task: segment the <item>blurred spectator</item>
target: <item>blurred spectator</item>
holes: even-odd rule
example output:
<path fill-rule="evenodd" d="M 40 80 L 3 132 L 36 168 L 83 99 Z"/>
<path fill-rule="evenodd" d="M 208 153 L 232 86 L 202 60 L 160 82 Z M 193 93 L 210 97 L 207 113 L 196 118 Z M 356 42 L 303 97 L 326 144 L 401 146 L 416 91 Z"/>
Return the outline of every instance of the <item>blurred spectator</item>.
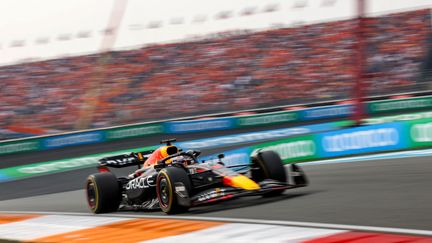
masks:
<path fill-rule="evenodd" d="M 297 104 L 350 97 L 355 75 L 354 56 L 356 20 L 340 21 L 257 32 L 243 31 L 227 32 L 191 42 L 151 46 L 136 50 L 113 52 L 107 55 L 97 54 L 10 66 L 0 67 L 0 128 L 15 126 L 46 128 L 49 132 L 74 130 L 81 109 L 96 98 L 96 109 L 92 115 L 94 128 L 159 119 L 270 106 Z M 420 10 L 367 19 L 367 53 L 368 91 L 370 95 L 396 93 L 417 89 L 416 80 L 420 66 L 427 52 L 427 39 L 430 32 L 430 10 Z M 105 65 L 98 65 L 103 57 Z"/>

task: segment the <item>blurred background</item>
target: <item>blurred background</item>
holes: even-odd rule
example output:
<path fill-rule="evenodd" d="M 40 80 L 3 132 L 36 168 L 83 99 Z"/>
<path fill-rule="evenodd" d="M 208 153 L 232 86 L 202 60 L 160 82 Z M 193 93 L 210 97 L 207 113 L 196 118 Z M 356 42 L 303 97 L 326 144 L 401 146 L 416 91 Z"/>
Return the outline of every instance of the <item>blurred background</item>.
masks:
<path fill-rule="evenodd" d="M 349 102 L 360 95 L 370 97 L 431 91 L 432 50 L 431 19 L 432 0 L 373 0 L 364 5 L 364 14 L 359 0 L 220 0 L 216 1 L 196 0 L 169 1 L 165 0 L 107 0 L 102 2 L 95 0 L 2 0 L 0 11 L 0 140 L 64 132 L 191 116 L 282 106 L 292 109 L 299 106 L 327 101 Z M 356 86 L 361 78 L 362 94 L 355 94 Z"/>

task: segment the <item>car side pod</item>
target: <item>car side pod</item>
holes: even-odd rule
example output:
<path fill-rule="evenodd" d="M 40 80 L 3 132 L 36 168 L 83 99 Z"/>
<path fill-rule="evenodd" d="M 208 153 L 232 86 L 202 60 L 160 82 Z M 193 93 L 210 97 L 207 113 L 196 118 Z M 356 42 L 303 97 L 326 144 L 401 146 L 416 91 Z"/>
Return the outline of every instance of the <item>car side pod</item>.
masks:
<path fill-rule="evenodd" d="M 309 182 L 303 170 L 297 165 L 293 163 L 288 165 L 288 183 L 295 186 L 306 186 L 310 183 Z"/>

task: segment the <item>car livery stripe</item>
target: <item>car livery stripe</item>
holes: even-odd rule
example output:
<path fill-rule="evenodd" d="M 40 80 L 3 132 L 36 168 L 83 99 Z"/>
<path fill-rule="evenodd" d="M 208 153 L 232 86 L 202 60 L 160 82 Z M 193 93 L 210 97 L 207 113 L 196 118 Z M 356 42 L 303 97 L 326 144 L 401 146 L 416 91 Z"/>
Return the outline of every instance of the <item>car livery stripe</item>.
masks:
<path fill-rule="evenodd" d="M 366 242 L 381 242 L 390 243 L 403 242 L 407 243 L 416 242 L 432 242 L 432 236 L 419 236 L 388 233 L 370 232 L 319 227 L 291 226 L 260 223 L 233 223 L 217 221 L 194 220 L 175 218 L 134 218 L 122 216 L 76 215 L 69 215 L 51 214 L 47 215 L 11 214 L 0 214 L 0 240 L 11 240 L 21 242 L 81 242 L 125 242 L 149 242 L 153 243 L 172 242 L 180 243 L 185 242 L 280 242 L 328 243 L 333 242 L 355 243 Z"/>

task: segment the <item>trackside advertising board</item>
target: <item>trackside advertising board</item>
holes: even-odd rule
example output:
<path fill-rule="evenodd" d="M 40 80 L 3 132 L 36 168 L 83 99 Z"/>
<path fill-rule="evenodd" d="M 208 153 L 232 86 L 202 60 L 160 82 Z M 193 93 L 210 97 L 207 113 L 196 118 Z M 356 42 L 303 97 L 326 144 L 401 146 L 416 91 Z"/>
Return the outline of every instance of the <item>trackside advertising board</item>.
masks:
<path fill-rule="evenodd" d="M 407 140 L 405 135 L 404 124 L 400 123 L 390 123 L 387 124 L 368 126 L 323 133 L 316 136 L 317 142 L 319 144 L 318 149 L 319 157 L 324 158 L 350 155 L 353 154 L 358 154 L 382 151 L 397 150 L 407 148 Z"/>
<path fill-rule="evenodd" d="M 366 126 L 362 127 L 346 129 L 290 138 L 243 148 L 226 152 L 233 158 L 237 156 L 242 158 L 237 164 L 244 164 L 248 158 L 259 150 L 272 150 L 277 152 L 285 163 L 302 162 L 359 154 L 399 150 L 413 149 L 426 146 L 432 146 L 432 118 L 430 119 L 425 119 Z M 215 158 L 217 154 L 208 157 Z M 249 151 L 248 157 L 244 154 Z M 234 161 L 229 162 L 232 166 Z"/>
<path fill-rule="evenodd" d="M 424 97 L 407 98 L 403 99 L 389 100 L 370 102 L 368 104 L 368 114 L 375 114 L 387 112 L 405 111 L 410 110 L 421 109 L 432 108 L 432 96 L 426 96 Z"/>
<path fill-rule="evenodd" d="M 237 127 L 246 127 L 263 125 L 276 124 L 298 121 L 299 121 L 299 114 L 301 114 L 297 111 L 285 111 L 281 112 L 276 112 L 259 115 L 257 115 L 241 116 L 237 117 Z"/>
<path fill-rule="evenodd" d="M 410 142 L 410 147 L 417 147 L 432 146 L 432 119 L 422 119 L 424 120 L 411 121 L 407 122 L 408 138 L 409 144 Z"/>
<path fill-rule="evenodd" d="M 157 134 L 160 134 L 164 132 L 163 125 L 159 123 L 155 124 L 141 125 L 138 125 L 115 128 L 114 129 L 106 130 L 106 139 L 107 141 L 120 139 L 136 137 L 141 136 L 145 136 Z"/>
<path fill-rule="evenodd" d="M 432 112 L 430 111 L 426 111 L 428 112 L 424 112 L 412 113 L 395 115 L 378 117 L 374 117 L 363 119 L 364 124 L 366 125 L 370 125 L 388 123 L 399 121 L 412 121 L 432 118 Z"/>
<path fill-rule="evenodd" d="M 401 123 L 391 123 L 389 124 L 377 125 L 326 132 L 320 134 L 303 136 L 276 141 L 253 146 L 253 153 L 259 149 L 264 150 L 273 150 L 279 153 L 282 159 L 286 163 L 313 160 L 323 158 L 336 157 L 357 154 L 404 149 L 408 147 L 408 142 L 406 138 L 406 134 L 405 125 Z"/>
<path fill-rule="evenodd" d="M 336 130 L 347 123 L 341 122 L 333 122 L 329 123 L 326 123 L 302 126 L 296 127 L 271 130 L 230 135 L 209 138 L 176 143 L 180 146 L 187 149 L 193 149 L 212 148 L 232 145 L 241 144 L 271 140 L 303 135 L 313 133 Z"/>
<path fill-rule="evenodd" d="M 45 138 L 42 139 L 42 145 L 44 149 L 50 149 L 70 146 L 88 144 L 96 143 L 100 142 L 105 141 L 105 133 L 104 133 L 100 131 L 94 131 L 92 132 L 86 132 L 74 134 L 70 134 Z"/>
<path fill-rule="evenodd" d="M 316 140 L 314 135 L 306 135 L 308 136 L 303 136 L 281 140 L 273 142 L 266 143 L 254 146 L 251 147 L 253 148 L 252 155 L 260 150 L 264 151 L 268 150 L 272 150 L 278 153 L 283 161 L 287 163 L 299 161 L 305 161 L 314 159 L 318 158 L 317 147 Z"/>
<path fill-rule="evenodd" d="M 41 150 L 41 147 L 40 140 L 36 139 L 27 139 L 23 140 L 19 140 L 17 141 L 0 143 L 0 155 L 21 152 L 25 152 L 32 151 Z"/>
<path fill-rule="evenodd" d="M 200 132 L 205 131 L 222 130 L 235 128 L 235 120 L 232 118 L 222 118 L 218 119 L 201 120 L 187 121 L 182 121 L 168 122 L 164 123 L 166 133 L 179 133 Z"/>
<path fill-rule="evenodd" d="M 306 121 L 311 120 L 315 120 L 331 118 L 341 118 L 350 116 L 353 112 L 354 105 L 336 105 L 334 106 L 325 107 L 311 108 L 305 109 L 300 111 L 301 120 Z"/>

